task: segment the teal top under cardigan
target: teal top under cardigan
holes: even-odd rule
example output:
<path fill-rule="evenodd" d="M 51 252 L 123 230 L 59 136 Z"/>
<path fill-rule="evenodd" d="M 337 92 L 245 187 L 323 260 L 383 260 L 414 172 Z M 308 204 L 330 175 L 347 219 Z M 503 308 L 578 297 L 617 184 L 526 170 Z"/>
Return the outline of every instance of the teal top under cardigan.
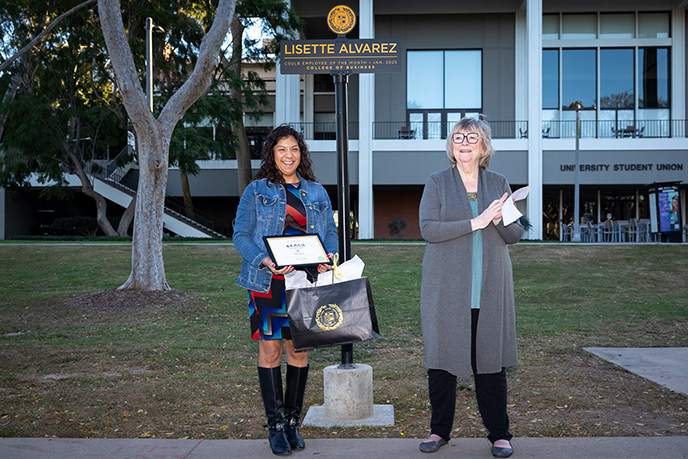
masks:
<path fill-rule="evenodd" d="M 479 309 L 482 289 L 482 278 L 483 268 L 482 259 L 483 255 L 482 246 L 482 230 L 478 229 L 473 232 L 472 272 L 471 307 L 473 309 Z M 478 202 L 469 199 L 469 203 L 471 207 L 473 218 L 479 217 Z"/>

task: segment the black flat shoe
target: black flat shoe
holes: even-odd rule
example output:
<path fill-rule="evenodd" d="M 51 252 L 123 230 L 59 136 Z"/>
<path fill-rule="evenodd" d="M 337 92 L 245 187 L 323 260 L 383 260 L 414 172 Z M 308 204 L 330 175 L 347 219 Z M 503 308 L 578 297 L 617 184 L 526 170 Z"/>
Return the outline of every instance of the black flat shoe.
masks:
<path fill-rule="evenodd" d="M 448 443 L 448 442 L 441 438 L 437 441 L 426 441 L 421 443 L 419 447 L 420 451 L 424 453 L 430 453 L 435 452 Z"/>
<path fill-rule="evenodd" d="M 502 458 L 506 458 L 510 457 L 513 453 L 513 448 L 511 447 L 503 448 L 505 447 L 500 447 L 492 446 L 491 448 L 491 452 L 493 456 L 493 457 Z"/>

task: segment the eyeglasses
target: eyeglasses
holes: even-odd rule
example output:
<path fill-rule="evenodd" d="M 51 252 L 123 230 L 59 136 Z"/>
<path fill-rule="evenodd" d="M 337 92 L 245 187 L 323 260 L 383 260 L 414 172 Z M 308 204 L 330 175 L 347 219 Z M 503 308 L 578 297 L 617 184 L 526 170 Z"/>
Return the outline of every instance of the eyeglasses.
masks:
<path fill-rule="evenodd" d="M 480 138 L 480 135 L 476 133 L 470 133 L 465 135 L 460 133 L 457 133 L 453 135 L 452 139 L 453 143 L 458 144 L 462 144 L 464 140 L 465 138 L 469 144 L 476 144 Z"/>

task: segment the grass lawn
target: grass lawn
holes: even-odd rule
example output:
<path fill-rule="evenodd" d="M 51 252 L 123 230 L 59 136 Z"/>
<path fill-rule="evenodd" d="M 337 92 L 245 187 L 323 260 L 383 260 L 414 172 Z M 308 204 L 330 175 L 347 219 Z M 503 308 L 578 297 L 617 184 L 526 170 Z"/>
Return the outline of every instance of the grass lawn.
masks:
<path fill-rule="evenodd" d="M 123 294 L 111 291 L 126 281 L 131 267 L 130 245 L 1 245 L 0 275 L 0 436 L 211 438 L 265 438 L 265 420 L 257 383 L 257 343 L 249 339 L 246 291 L 235 286 L 241 259 L 231 245 L 165 245 L 164 254 L 168 282 L 176 291 L 166 295 Z M 514 268 L 520 365 L 509 370 L 509 412 L 515 436 L 688 435 L 688 399 L 586 353 L 583 346 L 643 347 L 688 347 L 688 245 L 630 245 L 604 246 L 540 244 L 519 244 L 510 248 Z M 395 425 L 384 427 L 331 428 L 303 428 L 305 437 L 426 437 L 429 430 L 429 411 L 420 323 L 419 302 L 423 245 L 354 244 L 352 250 L 366 262 L 382 335 L 377 340 L 354 345 L 354 361 L 371 365 L 374 371 L 374 398 L 376 404 L 395 404 Z M 485 436 L 470 380 L 459 386 L 454 437 Z M 310 352 L 311 374 L 304 407 L 323 403 L 322 368 L 339 363 L 339 347 Z"/>

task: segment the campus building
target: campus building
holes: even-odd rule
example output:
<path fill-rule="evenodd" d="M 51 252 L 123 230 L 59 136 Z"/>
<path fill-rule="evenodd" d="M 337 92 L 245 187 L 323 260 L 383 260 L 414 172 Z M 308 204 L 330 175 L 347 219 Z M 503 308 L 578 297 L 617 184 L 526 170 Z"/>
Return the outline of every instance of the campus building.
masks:
<path fill-rule="evenodd" d="M 447 131 L 462 117 L 483 114 L 492 126 L 495 152 L 490 169 L 505 175 L 514 189 L 530 185 L 530 195 L 518 205 L 533 225 L 526 237 L 533 239 L 559 239 L 563 224 L 572 222 L 576 168 L 576 117 L 580 116 L 579 167 L 581 220 L 593 223 L 612 220 L 649 219 L 656 210 L 647 186 L 656 183 L 671 183 L 677 187 L 680 205 L 680 228 L 686 225 L 686 185 L 688 181 L 687 90 L 687 0 L 625 1 L 498 0 L 486 2 L 455 0 L 363 0 L 348 4 L 356 13 L 357 25 L 347 38 L 374 38 L 399 42 L 401 72 L 356 74 L 349 76 L 348 93 L 351 204 L 357 238 L 419 238 L 418 207 L 428 175 L 449 166 L 445 150 Z M 279 70 L 266 76 L 274 103 L 261 121 L 246 121 L 256 154 L 270 127 L 288 122 L 303 131 L 312 154 L 316 174 L 337 207 L 337 167 L 334 82 L 327 74 L 283 75 Z M 232 221 L 238 200 L 235 160 L 202 160 L 200 174 L 189 179 L 195 206 L 225 222 Z M 325 17 L 340 1 L 291 0 L 291 5 L 305 22 L 300 39 L 335 39 Z M 170 169 L 168 195 L 182 196 L 178 172 Z M 4 224 L 7 228 L 11 210 L 17 206 L 5 203 Z M 230 223 L 221 232 L 231 234 Z"/>

